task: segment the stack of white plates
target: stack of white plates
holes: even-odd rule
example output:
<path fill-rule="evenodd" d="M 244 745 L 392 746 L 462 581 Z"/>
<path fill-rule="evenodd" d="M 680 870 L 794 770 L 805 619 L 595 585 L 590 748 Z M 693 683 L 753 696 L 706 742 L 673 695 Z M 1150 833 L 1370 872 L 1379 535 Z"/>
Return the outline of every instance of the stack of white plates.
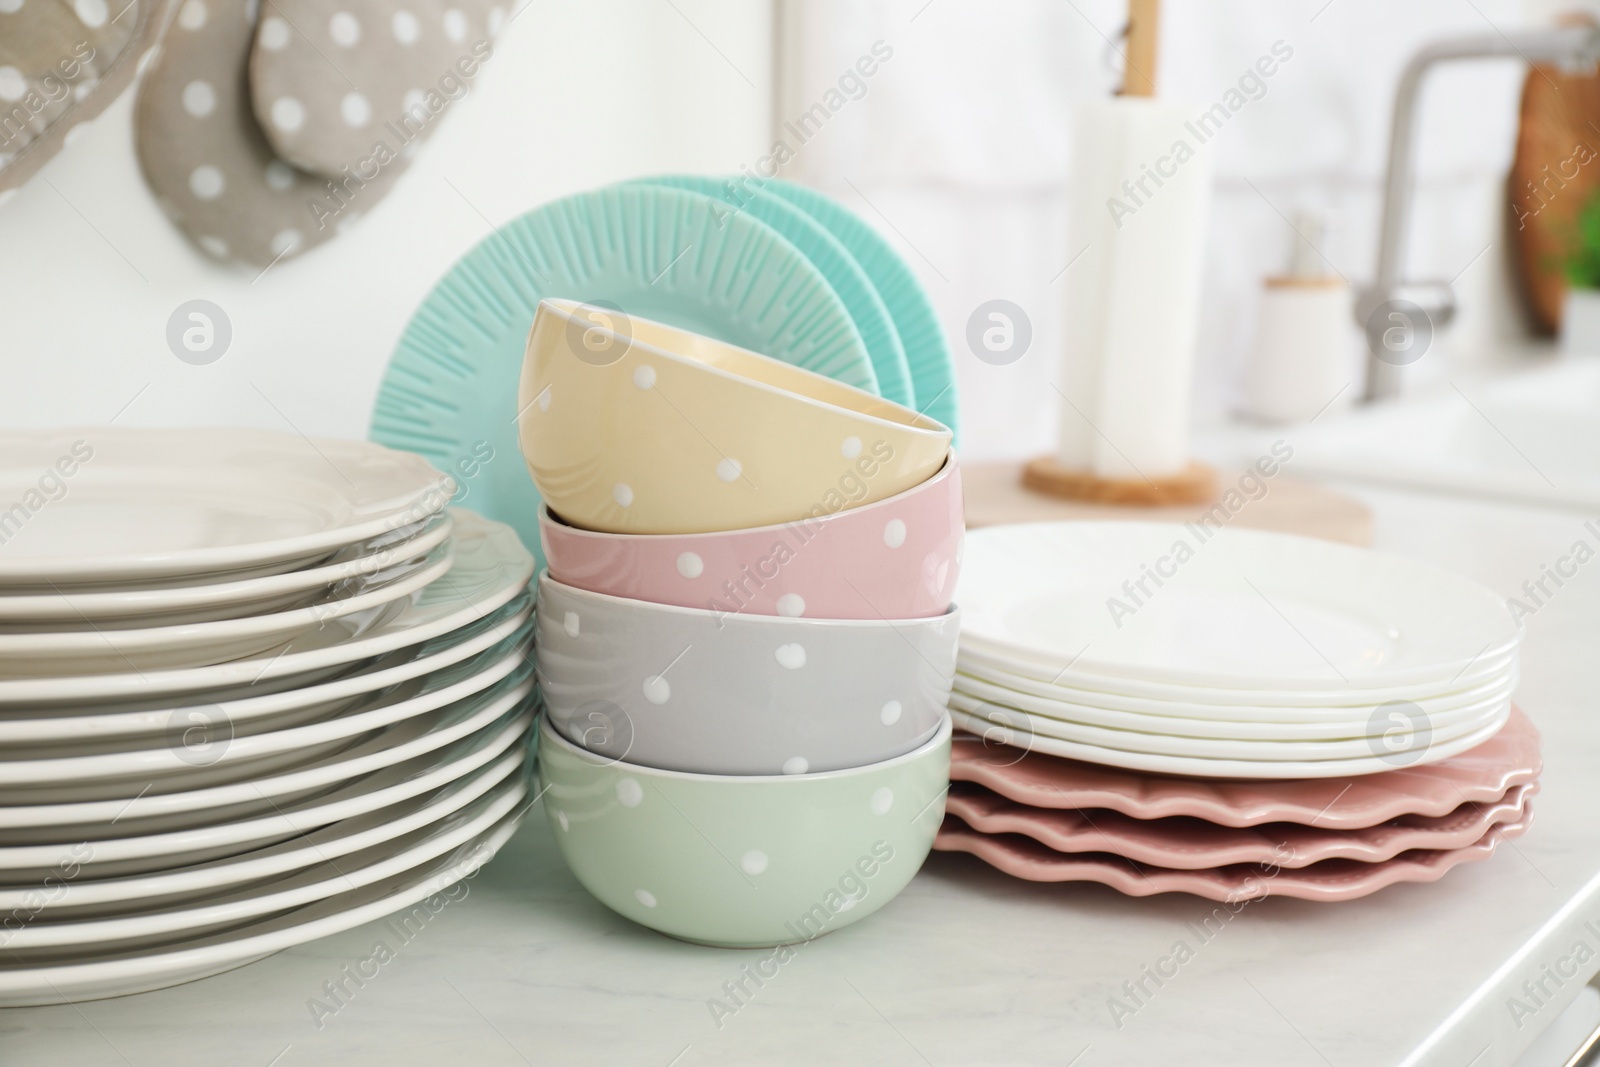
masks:
<path fill-rule="evenodd" d="M 952 710 L 958 724 L 999 741 L 1054 755 L 1125 768 L 1205 777 L 1308 778 L 1373 773 L 1438 761 L 1482 743 L 1506 724 L 1517 679 L 1520 632 L 1500 597 L 1469 579 L 1416 561 L 1308 538 L 1231 528 L 1151 523 L 1063 523 L 988 528 L 970 533 L 957 598 L 963 610 L 963 631 Z"/>
<path fill-rule="evenodd" d="M 530 556 L 509 528 L 464 511 L 444 511 L 454 486 L 419 458 L 363 442 L 323 441 L 253 431 L 96 429 L 0 436 L 0 902 L 0 1005 L 51 1003 L 151 989 L 222 971 L 427 899 L 487 861 L 521 819 L 531 741 Z"/>

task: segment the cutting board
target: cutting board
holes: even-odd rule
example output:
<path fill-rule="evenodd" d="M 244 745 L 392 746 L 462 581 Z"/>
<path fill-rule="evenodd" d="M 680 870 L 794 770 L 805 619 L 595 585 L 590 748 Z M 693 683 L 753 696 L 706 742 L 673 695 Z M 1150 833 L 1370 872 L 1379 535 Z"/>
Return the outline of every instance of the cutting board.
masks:
<path fill-rule="evenodd" d="M 967 528 L 1004 524 L 1072 520 L 1194 522 L 1206 519 L 1210 506 L 1132 507 L 1085 503 L 1039 494 L 1022 486 L 1020 466 L 1013 462 L 962 464 Z M 1207 525 L 1228 525 L 1300 534 L 1362 546 L 1371 544 L 1372 518 L 1370 511 L 1356 499 L 1312 483 L 1279 474 L 1266 481 L 1267 494 L 1255 500 L 1245 499 L 1235 512 L 1212 513 Z M 1219 484 L 1225 489 L 1239 484 L 1240 471 L 1219 470 Z"/>
<path fill-rule="evenodd" d="M 1559 326 L 1566 283 L 1561 267 L 1570 247 L 1577 214 L 1600 185 L 1600 75 L 1567 74 L 1554 67 L 1534 66 L 1527 72 L 1522 91 L 1518 137 L 1508 180 L 1508 234 L 1515 249 L 1512 259 L 1531 323 L 1541 334 L 1555 334 Z"/>

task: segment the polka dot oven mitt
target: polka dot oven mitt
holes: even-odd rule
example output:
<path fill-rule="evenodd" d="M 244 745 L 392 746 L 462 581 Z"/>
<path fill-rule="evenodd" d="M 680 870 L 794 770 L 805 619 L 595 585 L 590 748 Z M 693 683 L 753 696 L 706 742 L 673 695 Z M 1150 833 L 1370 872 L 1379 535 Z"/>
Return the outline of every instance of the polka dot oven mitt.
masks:
<path fill-rule="evenodd" d="M 279 155 L 305 169 L 330 175 L 368 170 L 388 155 L 412 151 L 416 142 L 431 133 L 452 103 L 467 93 L 506 18 L 504 6 L 476 0 L 263 0 L 260 25 L 250 59 L 250 83 L 257 119 Z"/>
<path fill-rule="evenodd" d="M 401 137 L 407 127 L 388 128 L 375 103 L 378 76 L 349 61 L 334 38 L 350 41 L 353 51 L 366 39 L 365 61 L 386 80 L 402 76 L 407 85 L 439 88 L 441 74 L 429 74 L 430 55 L 409 53 L 403 43 L 365 37 L 361 18 L 339 5 L 303 5 L 251 0 L 183 0 L 156 62 L 147 70 L 138 102 L 136 141 L 143 173 L 166 214 L 209 255 L 264 268 L 329 240 L 383 198 L 409 160 L 416 135 Z M 328 101 L 347 138 L 341 150 L 332 139 L 306 141 L 321 152 L 269 137 L 273 101 L 288 97 L 304 107 L 297 133 L 319 127 Z M 476 19 L 463 8 L 439 8 L 432 22 L 449 42 L 453 31 L 465 29 L 465 45 L 451 44 L 450 66 L 463 54 L 472 58 L 475 41 L 487 55 L 488 4 Z M 419 44 L 428 22 L 415 0 L 365 6 L 368 24 L 407 34 L 415 17 Z M 359 92 L 370 108 L 365 125 L 343 123 L 343 96 Z M 258 76 L 282 91 L 263 104 L 251 90 Z M 471 79 L 458 72 L 442 91 L 464 96 Z M 307 90 L 328 83 L 331 76 L 345 94 L 326 97 Z M 276 63 L 279 56 L 301 63 L 298 83 L 285 79 L 294 65 Z M 436 126 L 449 100 L 423 126 Z M 258 65 L 256 56 L 276 57 Z"/>
<path fill-rule="evenodd" d="M 0 197 L 26 180 L 57 152 L 80 124 L 92 118 L 113 101 L 132 79 L 141 60 L 157 39 L 171 9 L 168 0 L 0 0 Z"/>
<path fill-rule="evenodd" d="M 140 88 L 136 118 L 136 142 L 141 168 L 163 211 L 209 255 L 262 267 L 327 241 L 338 232 L 338 223 L 370 207 L 392 184 L 397 168 L 387 168 L 365 183 L 350 182 L 333 191 L 327 178 L 298 170 L 277 157 L 255 122 L 245 72 L 255 27 L 247 0 L 185 0 Z M 328 214 L 320 218 L 312 206 L 319 203 Z"/>

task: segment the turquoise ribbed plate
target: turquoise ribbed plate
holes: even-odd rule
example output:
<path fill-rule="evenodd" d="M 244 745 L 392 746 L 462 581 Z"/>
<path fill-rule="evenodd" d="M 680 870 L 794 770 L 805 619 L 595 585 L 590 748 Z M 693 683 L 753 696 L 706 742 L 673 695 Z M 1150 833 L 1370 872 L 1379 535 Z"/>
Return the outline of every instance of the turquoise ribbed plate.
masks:
<path fill-rule="evenodd" d="M 831 233 L 851 254 L 872 282 L 894 321 L 909 367 L 916 408 L 952 428 L 957 446 L 960 438 L 957 389 L 953 362 L 934 310 L 916 276 L 889 243 L 870 226 L 834 200 L 810 188 L 780 180 L 762 180 L 760 188 L 799 207 Z"/>
<path fill-rule="evenodd" d="M 539 300 L 547 296 L 611 302 L 628 313 L 697 331 L 877 393 L 877 382 L 867 350 L 844 305 L 823 276 L 795 246 L 753 216 L 726 213 L 713 199 L 691 191 L 623 184 L 546 204 L 502 226 L 459 260 L 425 298 L 403 333 L 379 389 L 370 436 L 382 444 L 419 453 L 463 483 L 464 493 L 457 501 L 514 528 L 543 565 L 536 518 L 540 498 L 520 454 L 515 418 L 517 390 L 526 339 Z"/>
<path fill-rule="evenodd" d="M 816 266 L 845 304 L 867 348 L 882 396 L 907 407 L 916 407 L 908 363 L 896 327 L 875 286 L 841 242 L 801 208 L 759 188 L 759 181 L 727 180 L 688 175 L 667 175 L 642 180 L 648 184 L 687 189 L 726 201 L 729 212 L 746 212 L 768 225 L 797 247 Z"/>

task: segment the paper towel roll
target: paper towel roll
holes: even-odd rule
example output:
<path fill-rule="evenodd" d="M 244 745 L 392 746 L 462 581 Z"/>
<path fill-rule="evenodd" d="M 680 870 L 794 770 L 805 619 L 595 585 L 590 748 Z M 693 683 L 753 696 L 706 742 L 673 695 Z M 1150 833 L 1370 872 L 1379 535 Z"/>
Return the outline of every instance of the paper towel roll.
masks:
<path fill-rule="evenodd" d="M 1079 113 L 1075 144 L 1069 256 L 1083 253 L 1067 274 L 1062 413 L 1058 457 L 1064 465 L 1106 478 L 1168 477 L 1188 465 L 1190 393 L 1212 149 L 1205 142 L 1217 131 L 1192 124 L 1193 107 L 1143 98 L 1125 97 L 1088 104 Z"/>

